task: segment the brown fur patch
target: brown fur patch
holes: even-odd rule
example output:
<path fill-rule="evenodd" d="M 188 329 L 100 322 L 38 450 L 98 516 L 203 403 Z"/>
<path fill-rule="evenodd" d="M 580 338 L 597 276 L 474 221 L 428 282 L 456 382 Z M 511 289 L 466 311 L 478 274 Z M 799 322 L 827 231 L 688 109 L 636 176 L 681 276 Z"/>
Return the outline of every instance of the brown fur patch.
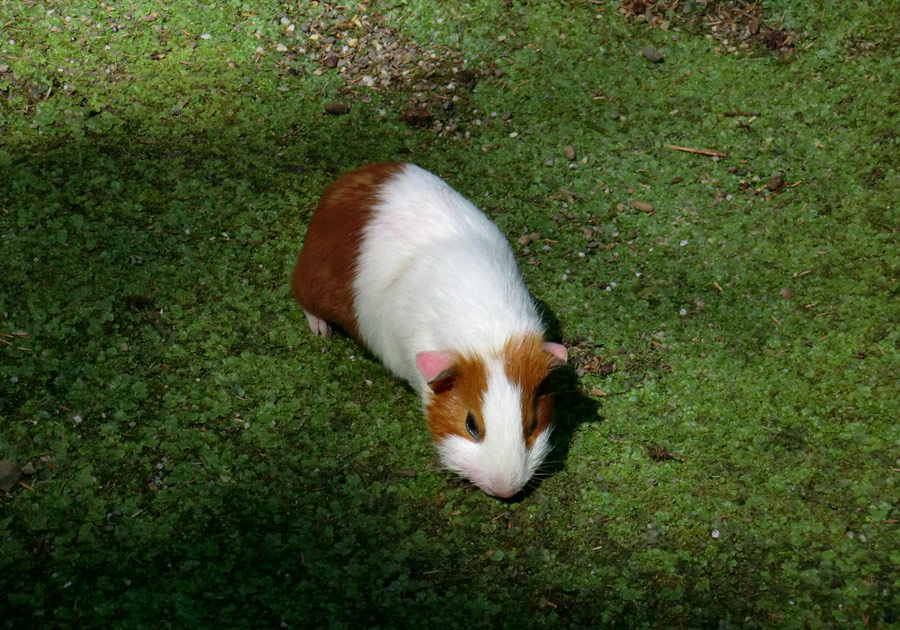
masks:
<path fill-rule="evenodd" d="M 340 177 L 325 191 L 310 222 L 303 245 L 292 274 L 292 292 L 303 308 L 314 315 L 338 326 L 358 340 L 358 326 L 353 305 L 353 289 L 354 269 L 361 245 L 363 229 L 369 220 L 380 186 L 391 176 L 403 168 L 403 163 L 386 162 L 369 164 Z"/>
<path fill-rule="evenodd" d="M 504 349 L 504 360 L 507 377 L 522 388 L 522 414 L 523 436 L 529 449 L 541 433 L 548 428 L 552 417 L 552 393 L 546 390 L 546 380 L 550 373 L 558 364 L 554 357 L 542 347 L 543 340 L 538 334 L 508 340 Z"/>
<path fill-rule="evenodd" d="M 472 440 L 465 426 L 467 413 L 472 412 L 480 434 L 484 435 L 485 425 L 481 410 L 483 397 L 487 387 L 487 375 L 484 363 L 480 358 L 468 358 L 459 356 L 446 376 L 442 375 L 440 391 L 432 396 L 426 407 L 429 429 L 433 440 L 436 444 L 449 434 L 453 434 Z"/>

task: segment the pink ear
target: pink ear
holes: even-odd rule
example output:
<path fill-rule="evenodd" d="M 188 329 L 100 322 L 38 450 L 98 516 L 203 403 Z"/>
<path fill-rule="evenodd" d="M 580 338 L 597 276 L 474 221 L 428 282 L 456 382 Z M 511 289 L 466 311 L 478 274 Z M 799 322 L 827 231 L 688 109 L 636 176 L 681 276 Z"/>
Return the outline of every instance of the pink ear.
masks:
<path fill-rule="evenodd" d="M 454 356 L 451 352 L 445 351 L 424 351 L 416 354 L 416 366 L 427 382 L 431 382 L 453 365 Z"/>
<path fill-rule="evenodd" d="M 561 344 L 550 342 L 545 342 L 543 345 L 543 349 L 553 356 L 558 361 L 564 365 L 567 361 L 567 349 Z"/>

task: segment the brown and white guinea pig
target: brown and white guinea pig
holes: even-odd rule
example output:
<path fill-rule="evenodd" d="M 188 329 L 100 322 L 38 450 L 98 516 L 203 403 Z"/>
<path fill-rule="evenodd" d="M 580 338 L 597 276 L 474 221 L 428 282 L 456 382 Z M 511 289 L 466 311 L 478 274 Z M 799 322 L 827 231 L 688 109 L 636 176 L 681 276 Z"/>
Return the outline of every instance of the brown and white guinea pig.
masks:
<path fill-rule="evenodd" d="M 313 334 L 328 336 L 334 322 L 377 356 L 393 373 L 409 382 L 422 398 L 431 435 L 443 466 L 470 480 L 491 496 L 510 497 L 522 489 L 548 454 L 552 397 L 544 382 L 553 369 L 567 362 L 566 347 L 545 341 L 542 322 L 517 268 L 512 250 L 501 232 L 480 210 L 436 176 L 416 166 L 403 163 L 373 163 L 342 176 L 325 191 L 312 218 L 292 276 L 292 291 L 304 310 Z"/>

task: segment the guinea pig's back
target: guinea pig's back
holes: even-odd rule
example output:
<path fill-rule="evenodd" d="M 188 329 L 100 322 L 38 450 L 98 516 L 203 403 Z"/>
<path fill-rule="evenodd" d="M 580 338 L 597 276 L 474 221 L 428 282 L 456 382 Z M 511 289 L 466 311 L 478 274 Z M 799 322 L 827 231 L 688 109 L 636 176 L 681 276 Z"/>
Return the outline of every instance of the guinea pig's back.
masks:
<path fill-rule="evenodd" d="M 486 354 L 500 350 L 512 335 L 540 332 L 541 324 L 533 303 L 521 279 L 512 252 L 504 236 L 485 214 L 434 174 L 407 163 L 379 190 L 379 199 L 364 230 L 354 288 L 355 310 L 358 314 L 360 338 L 390 369 L 422 390 L 424 383 L 413 362 L 416 352 L 450 348 L 468 354 Z"/>
<path fill-rule="evenodd" d="M 368 266 L 400 266 L 411 256 L 419 256 L 422 250 L 442 241 L 450 241 L 477 236 L 490 239 L 499 247 L 506 246 L 505 238 L 482 211 L 437 176 L 413 164 L 402 164 L 396 173 L 381 185 L 378 192 L 378 202 L 366 229 L 366 243 L 362 252 Z M 391 246 L 385 249 L 377 246 L 381 243 L 387 243 Z"/>
<path fill-rule="evenodd" d="M 354 276 L 366 226 L 370 221 L 383 184 L 405 168 L 404 163 L 386 162 L 369 164 L 338 178 L 324 193 L 310 222 L 303 245 L 292 274 L 292 290 L 296 298 L 306 311 L 328 322 L 337 324 L 352 336 L 358 338 L 359 330 L 354 304 Z"/>

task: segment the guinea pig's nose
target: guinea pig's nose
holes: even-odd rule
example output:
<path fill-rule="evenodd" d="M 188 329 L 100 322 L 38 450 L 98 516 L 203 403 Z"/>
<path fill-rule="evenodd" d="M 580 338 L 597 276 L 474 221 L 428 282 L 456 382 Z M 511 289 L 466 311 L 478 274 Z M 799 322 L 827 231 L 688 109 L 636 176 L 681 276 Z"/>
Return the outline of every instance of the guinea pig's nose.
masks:
<path fill-rule="evenodd" d="M 486 493 L 499 498 L 509 498 L 518 493 L 521 488 L 519 486 L 503 481 L 498 481 L 483 488 Z"/>

